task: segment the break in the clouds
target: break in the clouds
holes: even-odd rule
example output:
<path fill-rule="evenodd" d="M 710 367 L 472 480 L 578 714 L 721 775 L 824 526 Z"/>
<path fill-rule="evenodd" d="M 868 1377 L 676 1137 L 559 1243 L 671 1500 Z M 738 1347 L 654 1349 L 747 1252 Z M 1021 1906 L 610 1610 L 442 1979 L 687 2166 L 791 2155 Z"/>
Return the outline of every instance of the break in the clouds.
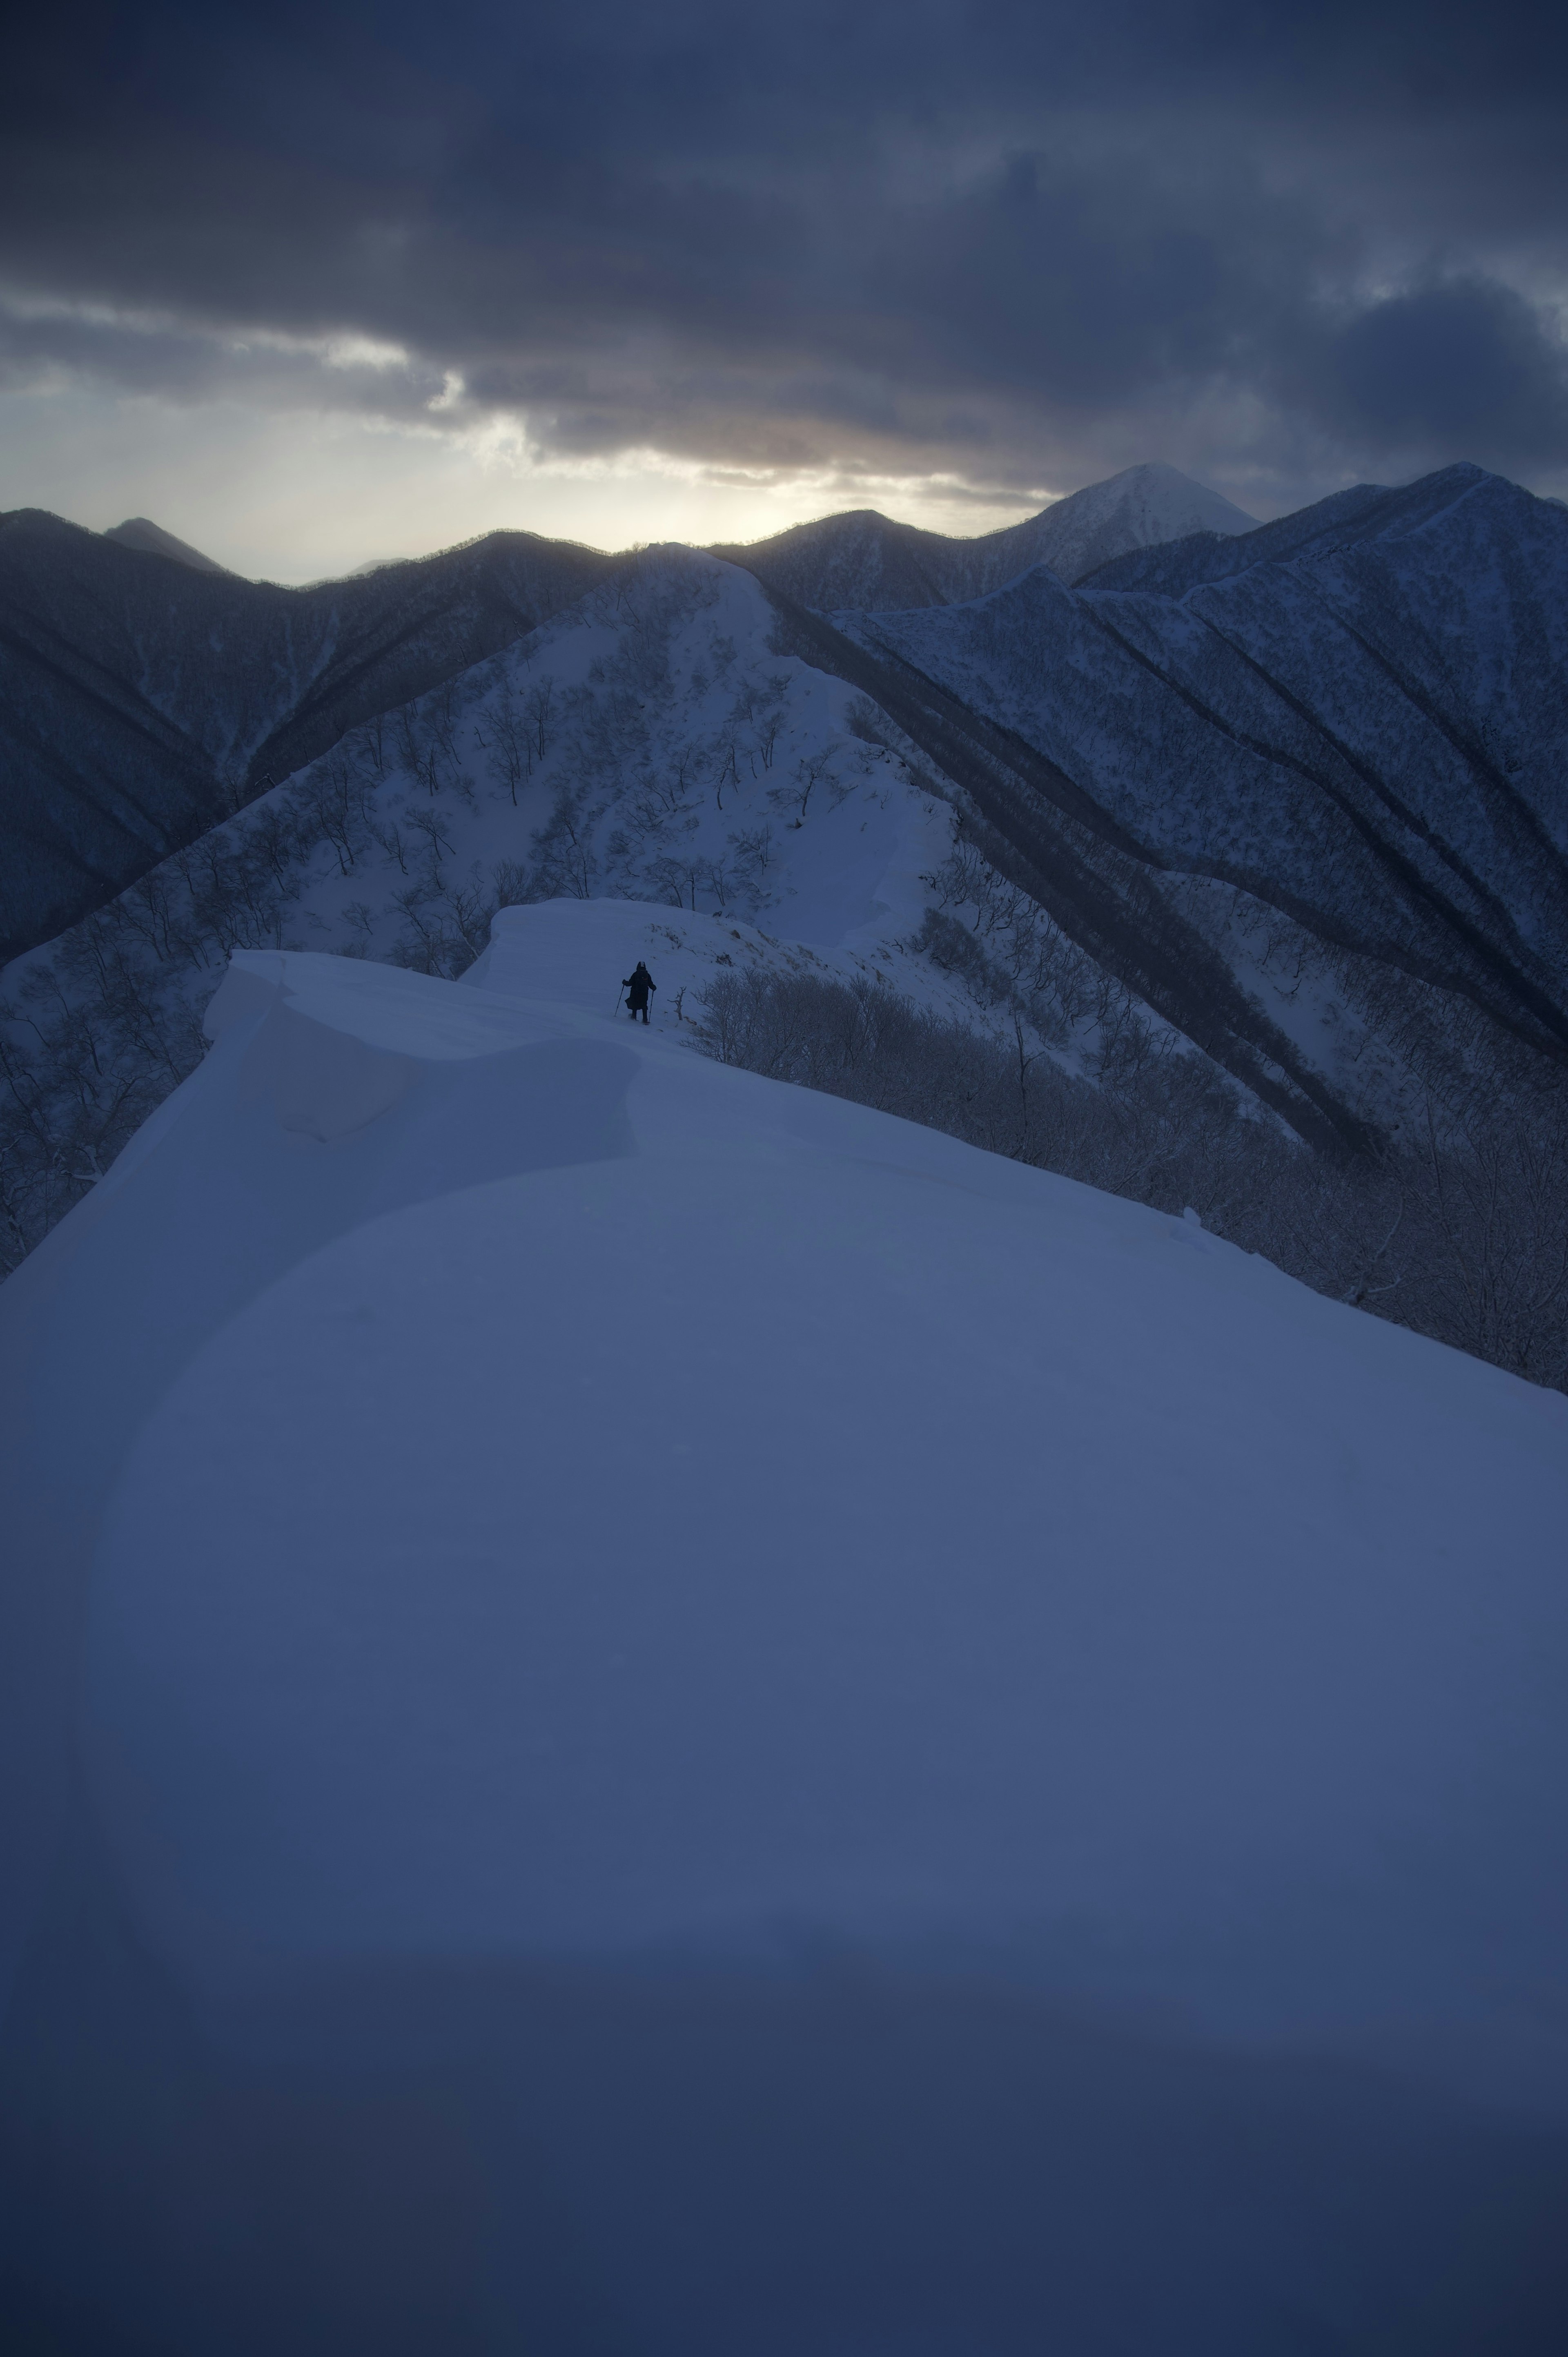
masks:
<path fill-rule="evenodd" d="M 1568 48 L 1560 9 L 1120 5 L 810 5 L 768 13 L 727 0 L 593 0 L 580 6 L 75 6 L 69 4 L 25 32 L 6 78 L 0 208 L 0 384 L 32 406 L 53 396 L 170 404 L 203 413 L 334 420 L 568 470 L 645 458 L 693 483 L 929 486 L 993 517 L 1145 457 L 1172 460 L 1268 512 L 1359 475 L 1396 475 L 1465 456 L 1548 489 L 1568 479 L 1568 180 L 1563 162 Z"/>

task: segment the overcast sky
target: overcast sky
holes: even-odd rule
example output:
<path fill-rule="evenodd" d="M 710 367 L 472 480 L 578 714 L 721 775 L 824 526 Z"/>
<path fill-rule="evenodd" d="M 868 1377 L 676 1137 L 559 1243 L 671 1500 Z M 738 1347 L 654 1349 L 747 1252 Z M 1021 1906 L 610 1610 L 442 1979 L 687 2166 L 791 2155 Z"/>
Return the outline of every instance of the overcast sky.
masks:
<path fill-rule="evenodd" d="M 1541 490 L 1568 492 L 1568 9 L 1556 5 L 1155 5 L 1155 0 L 812 0 L 772 11 L 730 0 L 230 5 L 85 6 L 65 0 L 9 31 L 0 100 L 0 506 L 43 505 L 96 528 L 144 512 L 240 570 L 301 580 L 510 524 L 615 546 L 654 538 L 750 538 L 829 509 L 866 505 L 949 532 L 982 532 L 1143 458 L 1167 460 L 1268 517 L 1356 479 L 1396 481 L 1465 457 Z"/>

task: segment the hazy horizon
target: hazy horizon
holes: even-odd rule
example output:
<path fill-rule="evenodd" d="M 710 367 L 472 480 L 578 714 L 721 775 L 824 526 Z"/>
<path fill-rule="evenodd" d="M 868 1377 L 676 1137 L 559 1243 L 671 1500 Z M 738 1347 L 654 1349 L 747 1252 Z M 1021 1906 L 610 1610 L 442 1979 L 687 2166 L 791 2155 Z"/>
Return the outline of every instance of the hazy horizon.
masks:
<path fill-rule="evenodd" d="M 200 554 L 245 577 L 288 587 L 306 587 L 328 580 L 349 578 L 391 565 L 418 560 L 465 546 L 497 531 L 541 532 L 538 524 L 489 522 L 473 531 L 432 539 L 427 545 L 390 550 L 323 573 L 293 568 L 252 571 L 224 556 L 213 544 L 219 534 L 177 529 L 165 516 L 140 510 L 98 522 L 37 500 L 10 504 L 40 508 L 96 534 L 107 534 L 130 522 L 149 522 Z M 701 540 L 672 532 L 646 538 L 596 541 L 568 531 L 541 534 L 610 554 L 619 554 L 662 542 L 693 546 L 752 546 L 785 531 L 853 513 L 879 513 L 887 521 L 957 540 L 979 540 L 1028 520 L 1083 490 L 1099 487 L 1091 483 L 1042 497 L 1038 504 L 1003 522 L 962 529 L 968 519 L 961 513 L 957 526 L 926 523 L 861 500 L 817 509 L 782 523 L 770 522 L 763 531 L 745 535 L 713 533 Z M 1139 462 L 1101 480 L 1110 482 L 1148 462 Z"/>

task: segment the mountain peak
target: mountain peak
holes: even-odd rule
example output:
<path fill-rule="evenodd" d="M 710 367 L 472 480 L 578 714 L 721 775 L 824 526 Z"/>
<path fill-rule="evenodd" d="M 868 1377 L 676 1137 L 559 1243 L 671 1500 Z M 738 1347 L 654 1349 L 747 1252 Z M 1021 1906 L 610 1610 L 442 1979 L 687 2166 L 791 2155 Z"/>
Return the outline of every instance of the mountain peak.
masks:
<path fill-rule="evenodd" d="M 870 509 L 844 511 L 799 525 L 749 546 L 717 546 L 713 553 L 741 564 L 774 588 L 819 611 L 908 609 L 958 603 L 989 593 L 1042 563 L 1069 584 L 1118 555 L 1205 531 L 1232 536 L 1256 530 L 1258 521 L 1227 499 L 1165 463 L 1150 460 L 1065 496 L 1020 523 L 971 538 L 952 537 L 898 523 Z"/>
<path fill-rule="evenodd" d="M 102 536 L 143 553 L 153 554 L 201 571 L 220 574 L 229 570 L 145 517 L 133 517 L 106 531 Z"/>

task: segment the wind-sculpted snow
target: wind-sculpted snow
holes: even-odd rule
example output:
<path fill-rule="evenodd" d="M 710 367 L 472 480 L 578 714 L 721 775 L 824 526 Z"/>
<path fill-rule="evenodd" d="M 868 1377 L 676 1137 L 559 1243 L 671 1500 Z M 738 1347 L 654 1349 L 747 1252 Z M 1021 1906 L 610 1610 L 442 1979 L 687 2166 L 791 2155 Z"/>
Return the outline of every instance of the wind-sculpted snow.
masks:
<path fill-rule="evenodd" d="M 0 2292 L 12 2341 L 99 2352 L 652 2351 L 1162 2352 L 1546 2352 L 1568 2325 L 1560 2224 L 1568 2166 L 1565 1920 L 1568 1404 L 1316 1297 L 1201 1230 L 843 1103 L 722 1068 L 598 1006 L 671 909 L 600 900 L 503 910 L 484 971 L 464 983 L 307 953 L 241 952 L 209 1014 L 209 1058 L 0 1295 L 5 2011 L 0 2036 Z"/>
<path fill-rule="evenodd" d="M 253 583 L 27 510 L 0 516 L 0 756 L 6 776 L 0 825 L 0 961 L 50 937 L 338 740 L 347 729 L 466 669 L 576 598 L 614 563 L 589 550 L 506 533 L 442 555 L 304 590 Z"/>

